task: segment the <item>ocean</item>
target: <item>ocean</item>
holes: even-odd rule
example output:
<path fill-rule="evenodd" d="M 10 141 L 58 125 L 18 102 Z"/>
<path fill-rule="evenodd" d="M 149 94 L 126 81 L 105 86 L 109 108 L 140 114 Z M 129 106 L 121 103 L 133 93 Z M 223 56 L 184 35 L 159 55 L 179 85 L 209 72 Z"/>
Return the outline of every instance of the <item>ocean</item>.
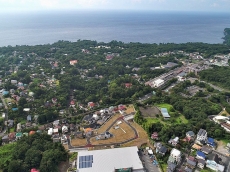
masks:
<path fill-rule="evenodd" d="M 216 43 L 222 43 L 223 31 L 225 27 L 230 27 L 230 13 L 215 13 L 179 12 L 127 11 L 62 11 L 58 12 L 52 11 L 54 12 L 36 12 L 28 13 L 6 14 L 0 13 L 0 46 L 30 45 L 45 44 L 56 42 L 59 40 L 76 41 L 80 39 L 83 40 L 95 40 L 99 42 L 109 42 L 113 40 L 121 41 L 126 43 L 130 42 L 153 43 L 180 43 L 193 42 Z"/>

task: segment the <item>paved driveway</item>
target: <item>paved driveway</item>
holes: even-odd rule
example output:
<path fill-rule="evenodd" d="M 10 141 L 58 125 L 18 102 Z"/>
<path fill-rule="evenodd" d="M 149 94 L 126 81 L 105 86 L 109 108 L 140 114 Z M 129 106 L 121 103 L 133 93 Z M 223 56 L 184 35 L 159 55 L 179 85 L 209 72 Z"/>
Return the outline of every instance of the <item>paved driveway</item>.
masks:
<path fill-rule="evenodd" d="M 140 156 L 141 158 L 141 160 L 145 163 L 143 163 L 146 170 L 146 172 L 160 172 L 159 168 L 155 165 L 153 165 L 149 156 L 150 155 L 144 155 L 144 154 L 142 151 Z"/>

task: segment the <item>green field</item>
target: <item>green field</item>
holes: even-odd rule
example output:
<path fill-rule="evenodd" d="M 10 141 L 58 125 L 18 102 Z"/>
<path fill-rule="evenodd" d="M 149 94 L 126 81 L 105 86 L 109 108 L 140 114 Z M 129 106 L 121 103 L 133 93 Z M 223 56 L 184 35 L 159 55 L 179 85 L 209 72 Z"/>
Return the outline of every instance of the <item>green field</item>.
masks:
<path fill-rule="evenodd" d="M 174 109 L 172 105 L 168 104 L 158 104 L 157 107 L 162 108 L 167 108 L 168 112 L 172 112 L 173 108 Z"/>

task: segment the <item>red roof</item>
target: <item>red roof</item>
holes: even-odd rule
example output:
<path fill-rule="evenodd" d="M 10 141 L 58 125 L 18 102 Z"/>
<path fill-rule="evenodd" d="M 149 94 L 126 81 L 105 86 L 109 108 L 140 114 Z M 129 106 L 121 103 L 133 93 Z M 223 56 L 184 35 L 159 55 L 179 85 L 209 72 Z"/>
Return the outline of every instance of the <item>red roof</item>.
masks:
<path fill-rule="evenodd" d="M 95 103 L 91 102 L 90 103 L 89 101 L 88 106 L 93 107 L 95 106 Z"/>
<path fill-rule="evenodd" d="M 106 59 L 109 60 L 113 59 L 113 56 L 112 55 L 108 55 L 107 54 Z"/>
<path fill-rule="evenodd" d="M 123 105 L 119 105 L 118 108 L 118 110 L 125 110 L 127 108 Z"/>
<path fill-rule="evenodd" d="M 30 170 L 32 171 L 30 172 L 38 172 L 40 171 L 34 168 Z"/>
<path fill-rule="evenodd" d="M 36 133 L 35 131 L 31 131 L 30 130 L 29 135 L 32 135 Z"/>
<path fill-rule="evenodd" d="M 125 83 L 125 87 L 128 88 L 130 88 L 132 85 L 132 83 Z"/>
<path fill-rule="evenodd" d="M 75 105 L 75 102 L 72 100 L 70 103 L 70 105 Z"/>

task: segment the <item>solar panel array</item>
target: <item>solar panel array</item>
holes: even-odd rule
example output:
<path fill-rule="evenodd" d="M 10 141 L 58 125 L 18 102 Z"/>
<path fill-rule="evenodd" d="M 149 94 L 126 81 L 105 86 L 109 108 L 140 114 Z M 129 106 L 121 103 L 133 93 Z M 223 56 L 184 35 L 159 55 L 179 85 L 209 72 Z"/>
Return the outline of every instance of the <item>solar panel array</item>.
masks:
<path fill-rule="evenodd" d="M 92 167 L 93 159 L 93 155 L 88 155 L 86 156 L 79 156 L 79 168 L 88 168 Z"/>

